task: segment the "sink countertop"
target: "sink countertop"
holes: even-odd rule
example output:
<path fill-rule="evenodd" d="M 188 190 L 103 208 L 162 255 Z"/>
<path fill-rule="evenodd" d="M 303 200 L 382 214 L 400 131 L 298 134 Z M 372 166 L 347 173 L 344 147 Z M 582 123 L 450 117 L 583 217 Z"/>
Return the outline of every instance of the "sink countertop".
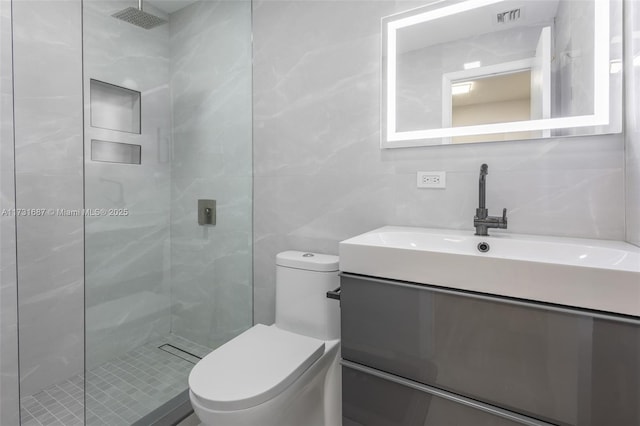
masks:
<path fill-rule="evenodd" d="M 496 231 L 489 236 L 474 236 L 473 231 L 390 226 L 386 226 L 340 242 L 340 269 L 345 272 L 499 295 L 629 315 L 640 317 L 640 248 L 624 242 L 616 241 L 514 234 Z M 487 253 L 480 252 L 476 246 L 484 241 L 491 247 Z"/>

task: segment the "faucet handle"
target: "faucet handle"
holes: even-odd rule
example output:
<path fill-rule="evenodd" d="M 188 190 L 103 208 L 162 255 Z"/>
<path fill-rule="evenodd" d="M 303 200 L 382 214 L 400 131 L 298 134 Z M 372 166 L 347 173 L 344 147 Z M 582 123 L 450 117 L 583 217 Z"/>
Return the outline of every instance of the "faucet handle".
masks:
<path fill-rule="evenodd" d="M 507 209 L 505 208 L 503 208 L 503 212 L 502 217 L 503 221 L 506 221 L 507 219 Z"/>

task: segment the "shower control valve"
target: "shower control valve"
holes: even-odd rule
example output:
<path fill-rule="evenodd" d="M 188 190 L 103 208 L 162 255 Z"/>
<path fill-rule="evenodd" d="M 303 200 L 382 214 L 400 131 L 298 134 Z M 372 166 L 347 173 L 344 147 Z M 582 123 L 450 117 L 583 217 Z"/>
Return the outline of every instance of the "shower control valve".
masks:
<path fill-rule="evenodd" d="M 216 225 L 216 200 L 206 199 L 198 199 L 198 224 L 203 226 L 210 225 Z"/>

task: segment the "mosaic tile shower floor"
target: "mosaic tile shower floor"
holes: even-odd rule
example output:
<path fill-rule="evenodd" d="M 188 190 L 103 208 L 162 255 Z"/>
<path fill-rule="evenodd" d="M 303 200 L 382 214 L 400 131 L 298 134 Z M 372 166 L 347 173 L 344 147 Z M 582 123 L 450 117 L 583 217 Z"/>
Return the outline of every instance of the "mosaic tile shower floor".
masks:
<path fill-rule="evenodd" d="M 163 404 L 187 388 L 188 375 L 195 360 L 188 356 L 180 357 L 180 352 L 168 347 L 170 353 L 158 347 L 166 343 L 202 358 L 212 350 L 175 335 L 168 335 L 145 344 L 120 357 L 87 371 L 86 390 L 86 414 L 87 426 L 128 426 Z M 22 426 L 84 426 L 84 395 L 83 388 L 84 376 L 81 374 L 22 399 Z"/>

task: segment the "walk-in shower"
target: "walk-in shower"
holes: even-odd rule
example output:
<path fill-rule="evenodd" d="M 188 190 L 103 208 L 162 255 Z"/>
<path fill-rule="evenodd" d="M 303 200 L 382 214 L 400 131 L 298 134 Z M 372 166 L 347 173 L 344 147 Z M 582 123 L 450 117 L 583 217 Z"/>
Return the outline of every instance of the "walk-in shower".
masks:
<path fill-rule="evenodd" d="M 202 356 L 252 326 L 252 193 L 251 2 L 246 0 L 149 1 L 134 7 L 129 0 L 70 0 L 59 8 L 46 2 L 23 2 L 15 9 L 16 69 L 25 70 L 16 81 L 16 145 L 20 160 L 41 141 L 44 158 L 34 157 L 44 172 L 22 161 L 16 162 L 19 204 L 30 196 L 26 189 L 39 187 L 34 181 L 57 182 L 57 172 L 45 173 L 47 167 L 58 167 L 70 176 L 41 207 L 55 207 L 62 194 L 78 201 L 68 216 L 52 215 L 42 219 L 49 227 L 32 229 L 17 221 L 18 264 L 29 255 L 25 247 L 47 262 L 40 278 L 33 275 L 38 269 L 26 264 L 17 281 L 21 354 L 21 424 L 32 426 L 64 425 L 121 426 L 148 424 L 186 396 L 188 373 Z M 29 61 L 35 58 L 32 36 L 51 40 L 50 51 L 43 55 L 57 61 L 40 80 Z M 209 200 L 209 213 L 217 220 L 198 223 L 199 200 Z M 4 25 L 8 9 L 3 1 L 3 48 L 11 27 Z M 3 49 L 3 94 L 12 84 L 5 84 L 4 73 L 10 58 Z M 49 91 L 39 103 L 29 97 L 38 90 Z M 12 262 L 3 246 L 2 271 Z M 2 140 L 3 161 L 13 155 Z M 4 126 L 9 110 L 3 109 L 3 135 L 12 128 Z M 2 222 L 2 231 L 13 232 L 9 222 Z M 25 135 L 33 128 L 37 135 L 28 140 Z M 46 243 L 36 246 L 37 238 L 44 238 Z"/>
<path fill-rule="evenodd" d="M 85 113 L 99 119 L 91 110 L 96 109 L 108 117 L 97 124 L 85 119 L 85 152 L 92 150 L 91 141 L 107 141 L 140 148 L 140 163 L 91 161 L 85 155 L 85 194 L 86 208 L 105 209 L 113 215 L 89 217 L 85 219 L 86 329 L 86 405 L 88 425 L 130 425 L 186 390 L 188 373 L 200 357 L 252 325 L 251 254 L 251 72 L 250 3 L 201 0 L 178 10 L 166 9 L 163 1 L 145 3 L 146 12 L 134 9 L 125 20 L 121 12 L 124 1 L 85 1 L 84 13 L 84 63 Z M 198 199 L 216 199 L 218 219 L 215 226 L 198 224 Z"/>

